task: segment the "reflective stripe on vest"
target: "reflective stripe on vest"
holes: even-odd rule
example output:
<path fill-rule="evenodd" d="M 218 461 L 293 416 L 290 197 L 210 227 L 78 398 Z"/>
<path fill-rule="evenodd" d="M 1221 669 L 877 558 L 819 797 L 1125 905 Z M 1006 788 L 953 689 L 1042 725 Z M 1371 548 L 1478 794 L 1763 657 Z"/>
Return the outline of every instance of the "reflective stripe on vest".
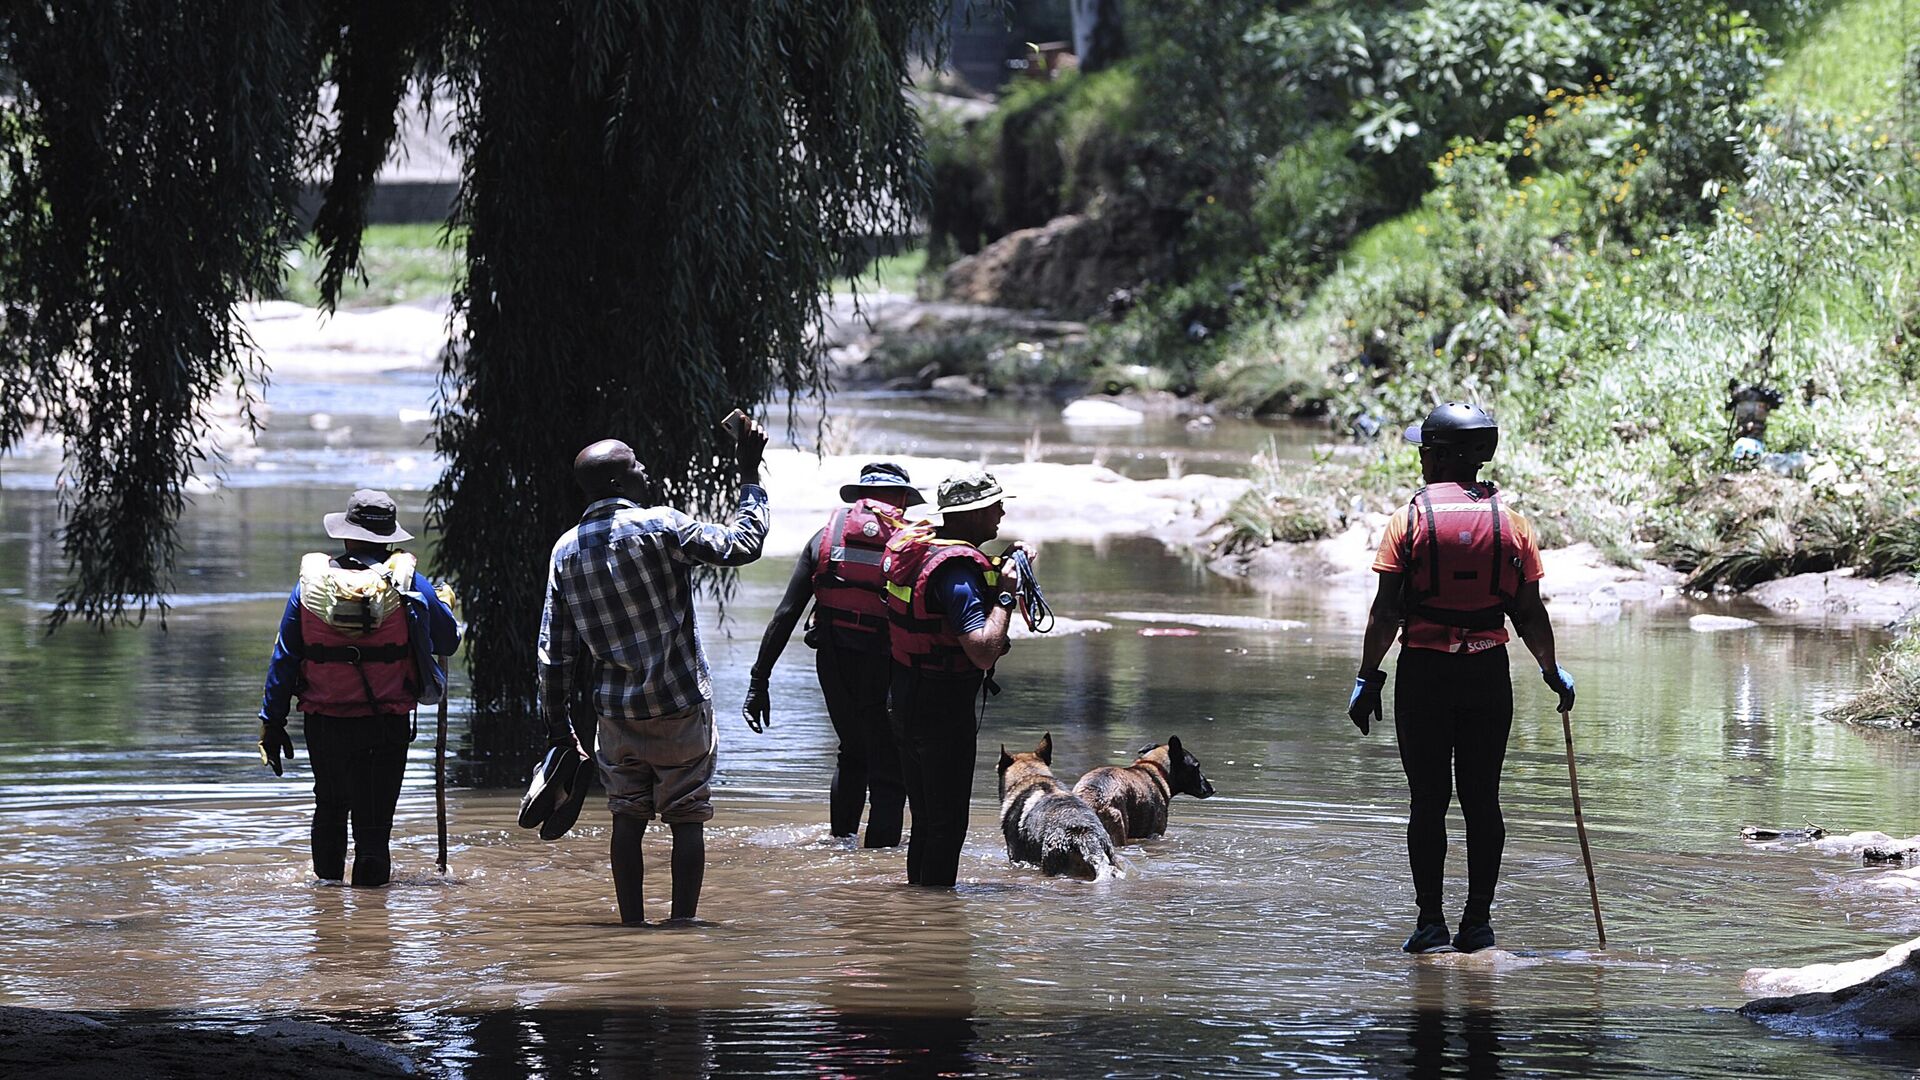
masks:
<path fill-rule="evenodd" d="M 823 623 L 872 632 L 886 628 L 888 616 L 881 591 L 885 583 L 882 570 L 887 542 L 904 524 L 892 506 L 864 498 L 847 507 L 836 510 L 821 533 L 812 580 L 817 611 Z"/>
<path fill-rule="evenodd" d="M 419 680 L 400 591 L 411 584 L 416 564 L 412 556 L 398 552 L 383 565 L 363 570 L 335 566 L 326 554 L 309 554 L 302 559 L 300 585 L 300 624 L 304 644 L 301 661 L 300 709 L 303 713 L 345 717 L 406 714 L 416 705 Z"/>
<path fill-rule="evenodd" d="M 882 569 L 885 579 L 884 603 L 891 622 L 889 641 L 893 661 L 909 667 L 951 673 L 964 673 L 979 670 L 966 655 L 959 636 L 951 632 L 943 614 L 930 611 L 925 604 L 927 583 L 941 564 L 952 558 L 964 558 L 979 566 L 989 588 L 998 585 L 999 576 L 992 562 L 974 546 L 963 541 L 937 538 L 931 525 L 920 523 L 900 529 L 888 543 Z"/>
<path fill-rule="evenodd" d="M 1497 491 L 1489 484 L 1470 489 L 1456 483 L 1432 484 L 1415 493 L 1410 503 L 1403 560 L 1407 570 L 1407 609 L 1410 616 L 1447 626 L 1473 630 L 1492 630 L 1504 627 L 1507 606 L 1515 598 L 1519 577 L 1517 567 L 1508 575 L 1511 546 L 1504 534 L 1504 513 Z"/>

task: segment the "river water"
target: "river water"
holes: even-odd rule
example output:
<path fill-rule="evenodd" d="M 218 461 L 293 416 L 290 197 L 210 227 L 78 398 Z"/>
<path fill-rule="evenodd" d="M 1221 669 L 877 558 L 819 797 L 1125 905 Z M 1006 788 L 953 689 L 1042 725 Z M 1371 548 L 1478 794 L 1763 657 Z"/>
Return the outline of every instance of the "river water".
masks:
<path fill-rule="evenodd" d="M 360 483 L 416 491 L 432 478 L 423 425 L 397 418 L 432 392 L 423 373 L 276 381 L 273 429 L 221 490 L 197 498 L 183 525 L 183 570 L 167 628 L 41 633 L 41 618 L 62 582 L 51 465 L 39 458 L 0 468 L 0 1003 L 234 1021 L 278 1014 L 325 1020 L 401 1044 L 443 1075 L 478 1077 L 763 1075 L 1280 1076 L 1908 1075 L 1916 1060 L 1905 1048 L 1779 1037 L 1733 1014 L 1746 968 L 1863 957 L 1920 933 L 1920 909 L 1850 860 L 1739 840 L 1743 823 L 1913 832 L 1920 763 L 1910 740 L 1838 728 L 1817 718 L 1868 671 L 1882 634 L 1801 625 L 1694 634 L 1684 606 L 1629 611 L 1611 621 L 1558 611 L 1562 659 L 1580 678 L 1578 734 L 1586 809 L 1612 948 L 1598 954 L 1569 809 L 1562 738 L 1548 693 L 1517 659 L 1518 710 L 1504 786 L 1509 838 L 1494 953 L 1413 959 L 1397 951 L 1413 914 L 1403 851 L 1404 791 L 1389 723 L 1362 739 L 1343 717 L 1364 605 L 1349 595 L 1258 594 L 1144 538 L 1047 546 L 1040 571 L 1059 614 L 1112 628 L 1019 643 L 984 714 L 972 831 L 953 894 L 906 889 L 900 852 L 851 850 L 825 836 L 825 791 L 833 745 L 804 646 L 793 644 L 774 677 L 775 727 L 756 737 L 736 719 L 754 646 L 791 563 L 772 557 L 744 571 L 726 629 L 702 613 L 722 721 L 721 771 L 701 926 L 674 930 L 618 927 L 605 862 L 607 814 L 593 803 L 570 838 L 549 845 L 514 827 L 515 792 L 455 789 L 451 795 L 452 876 L 435 874 L 430 739 L 415 743 L 397 824 L 396 884 L 382 891 L 316 886 L 306 868 L 307 780 L 303 756 L 285 781 L 265 774 L 252 747 L 263 666 L 298 555 L 320 543 L 318 521 Z M 1028 747 L 1049 730 L 1067 778 L 1176 733 L 1200 759 L 1220 795 L 1177 802 L 1166 838 L 1128 848 L 1129 874 L 1097 885 L 1046 879 L 1006 861 L 993 806 L 993 749 Z M 1056 427 L 1049 406 L 968 406 L 848 398 L 858 449 L 1017 460 L 1024 453 L 1102 460 L 1144 477 L 1179 468 L 1230 471 L 1275 433 L 1243 424 L 1192 434 L 1173 421 L 1101 434 Z M 665 912 L 664 835 L 650 849 L 650 909 Z M 1465 863 L 1455 847 L 1448 897 L 1457 906 Z M 1193 614 L 1239 616 L 1220 627 L 1180 623 Z M 1312 434 L 1282 430 L 1278 441 L 1302 453 Z M 455 680 L 454 741 L 465 729 Z"/>

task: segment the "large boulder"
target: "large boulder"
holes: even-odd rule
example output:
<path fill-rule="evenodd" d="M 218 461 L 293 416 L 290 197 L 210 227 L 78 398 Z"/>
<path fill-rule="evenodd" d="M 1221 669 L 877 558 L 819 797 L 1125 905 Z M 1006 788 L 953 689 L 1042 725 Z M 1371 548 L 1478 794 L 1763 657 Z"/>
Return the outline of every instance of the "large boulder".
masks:
<path fill-rule="evenodd" d="M 1102 310 L 1113 291 L 1146 280 L 1162 254 L 1146 214 L 1113 210 L 1101 213 L 1064 215 L 1036 228 L 1021 229 L 1002 237 L 977 253 L 958 260 L 946 272 L 944 282 L 949 298 L 967 303 L 1019 309 L 1036 309 L 1081 316 Z"/>
<path fill-rule="evenodd" d="M 1920 1038 L 1920 952 L 1909 942 L 1899 962 L 1860 982 L 1832 990 L 1821 990 L 1751 1001 L 1740 1009 L 1741 1014 L 1784 1031 L 1833 1038 Z"/>

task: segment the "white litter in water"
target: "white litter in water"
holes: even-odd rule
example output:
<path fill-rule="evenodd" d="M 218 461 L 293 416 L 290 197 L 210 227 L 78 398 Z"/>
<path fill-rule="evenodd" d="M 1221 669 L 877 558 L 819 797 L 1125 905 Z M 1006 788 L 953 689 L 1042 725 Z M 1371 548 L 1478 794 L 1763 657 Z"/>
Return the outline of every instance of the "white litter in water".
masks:
<path fill-rule="evenodd" d="M 1089 398 L 1082 398 L 1071 402 L 1063 408 L 1061 416 L 1063 422 L 1069 425 L 1086 426 L 1136 426 L 1144 423 L 1145 417 L 1141 412 L 1126 407 L 1115 402 Z"/>
<path fill-rule="evenodd" d="M 1688 624 L 1692 631 L 1706 633 L 1752 628 L 1758 625 L 1754 620 L 1736 617 L 1705 614 L 1698 614 L 1691 617 Z"/>
<path fill-rule="evenodd" d="M 1209 628 L 1263 631 L 1287 631 L 1301 629 L 1307 625 L 1301 621 L 1205 613 L 1119 611 L 1107 613 L 1109 618 L 1128 621 L 1179 624 Z"/>

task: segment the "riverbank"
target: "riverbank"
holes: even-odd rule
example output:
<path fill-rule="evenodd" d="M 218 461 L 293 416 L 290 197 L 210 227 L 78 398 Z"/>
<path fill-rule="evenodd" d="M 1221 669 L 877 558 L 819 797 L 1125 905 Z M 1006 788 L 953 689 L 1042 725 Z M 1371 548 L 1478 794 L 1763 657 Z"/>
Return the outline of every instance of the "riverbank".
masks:
<path fill-rule="evenodd" d="M 321 1024 L 285 1019 L 250 1024 L 188 1018 L 151 1018 L 136 1014 L 86 1014 L 0 1005 L 0 1072 L 13 1080 L 115 1080 L 141 1076 L 279 1077 L 294 1080 L 345 1080 L 349 1078 L 417 1076 L 421 1072 L 414 1059 L 389 1044 Z"/>

